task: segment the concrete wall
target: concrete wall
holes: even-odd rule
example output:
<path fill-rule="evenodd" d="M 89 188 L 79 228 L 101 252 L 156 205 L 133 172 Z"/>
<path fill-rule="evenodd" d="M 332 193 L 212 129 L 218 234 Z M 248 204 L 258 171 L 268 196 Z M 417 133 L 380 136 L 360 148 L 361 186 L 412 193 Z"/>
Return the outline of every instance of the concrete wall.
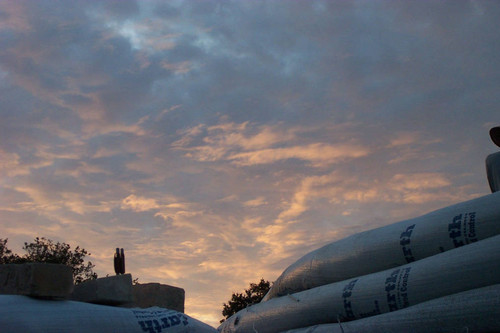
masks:
<path fill-rule="evenodd" d="M 101 278 L 84 282 L 75 286 L 74 291 L 71 297 L 72 300 L 90 303 L 108 305 L 119 305 L 129 303 L 133 301 L 132 284 L 132 278 L 130 274 L 124 274 Z"/>
<path fill-rule="evenodd" d="M 73 290 L 73 276 L 71 267 L 57 264 L 39 263 L 28 263 L 24 264 L 4 264 L 0 265 L 0 294 L 12 294 L 46 298 L 67 298 Z"/>
<path fill-rule="evenodd" d="M 44 298 L 63 299 L 69 299 L 82 302 L 115 306 L 147 308 L 156 306 L 180 312 L 184 312 L 185 293 L 184 289 L 158 283 L 151 283 L 132 285 L 132 275 L 128 274 L 111 276 L 88 281 L 74 286 L 73 281 L 72 268 L 64 265 L 41 263 L 29 263 L 25 264 L 6 264 L 0 265 L 0 294 L 13 294 Z"/>
<path fill-rule="evenodd" d="M 135 307 L 144 308 L 156 306 L 173 310 L 180 312 L 184 312 L 185 293 L 184 289 L 163 284 L 155 283 L 147 283 L 145 284 L 138 284 L 133 286 L 133 290 L 134 302 L 124 305 L 126 307 Z"/>

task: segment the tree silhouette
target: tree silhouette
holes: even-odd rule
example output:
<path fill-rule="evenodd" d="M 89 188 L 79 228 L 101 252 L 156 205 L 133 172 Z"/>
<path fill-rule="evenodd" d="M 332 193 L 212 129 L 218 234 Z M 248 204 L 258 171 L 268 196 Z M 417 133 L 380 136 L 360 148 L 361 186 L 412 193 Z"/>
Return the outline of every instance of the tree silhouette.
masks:
<path fill-rule="evenodd" d="M 92 270 L 95 266 L 89 260 L 86 264 L 84 259 L 86 255 L 91 255 L 86 250 L 77 246 L 73 251 L 69 244 L 58 242 L 56 243 L 49 239 L 36 237 L 32 243 L 24 243 L 23 249 L 27 253 L 23 256 L 19 256 L 8 249 L 6 245 L 8 239 L 0 239 L 0 264 L 37 262 L 63 264 L 72 267 L 74 283 L 77 284 L 87 280 L 97 279 L 97 274 Z"/>
<path fill-rule="evenodd" d="M 11 250 L 7 248 L 7 243 L 8 239 L 0 239 L 0 264 L 4 264 L 15 263 L 19 261 L 20 257 L 12 252 Z"/>
<path fill-rule="evenodd" d="M 231 298 L 228 302 L 223 304 L 223 308 L 222 313 L 225 318 L 220 321 L 221 323 L 232 315 L 245 308 L 253 304 L 259 303 L 269 290 L 270 288 L 270 281 L 265 281 L 262 277 L 258 284 L 252 283 L 250 284 L 250 288 L 245 290 L 243 293 L 233 293 Z"/>

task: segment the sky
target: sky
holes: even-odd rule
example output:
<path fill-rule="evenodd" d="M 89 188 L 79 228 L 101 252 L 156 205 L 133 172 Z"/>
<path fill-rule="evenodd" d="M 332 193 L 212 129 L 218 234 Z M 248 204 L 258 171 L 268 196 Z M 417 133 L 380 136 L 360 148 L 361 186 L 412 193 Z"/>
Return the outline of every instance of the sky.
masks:
<path fill-rule="evenodd" d="M 215 327 L 222 318 L 222 304 L 260 279 L 274 281 L 286 267 L 310 251 L 351 234 L 414 217 L 489 193 L 484 162 L 486 156 L 499 150 L 488 137 L 489 128 L 499 125 L 500 85 L 500 2 L 488 1 L 47 1 L 0 0 L 0 238 L 8 238 L 8 247 L 17 253 L 37 236 L 86 248 L 99 276 L 114 275 L 112 260 L 115 247 L 125 248 L 128 272 L 141 283 L 158 282 L 186 289 L 185 313 Z"/>

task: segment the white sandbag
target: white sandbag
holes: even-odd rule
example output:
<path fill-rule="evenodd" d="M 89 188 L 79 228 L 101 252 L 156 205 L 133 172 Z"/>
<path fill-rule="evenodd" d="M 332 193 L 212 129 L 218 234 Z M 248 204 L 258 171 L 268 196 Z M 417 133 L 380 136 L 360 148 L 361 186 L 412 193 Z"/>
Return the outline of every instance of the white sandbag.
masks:
<path fill-rule="evenodd" d="M 500 283 L 500 235 L 499 235 L 392 269 L 318 287 L 290 295 L 274 298 L 266 302 L 259 303 L 240 311 L 232 316 L 219 327 L 219 332 L 230 333 L 251 333 L 255 330 L 260 333 L 272 333 L 319 324 L 347 321 L 368 317 L 401 309 L 440 297 Z"/>
<path fill-rule="evenodd" d="M 490 188 L 492 192 L 496 192 L 500 191 L 500 152 L 489 155 L 486 159 L 486 163 L 487 177 Z"/>
<path fill-rule="evenodd" d="M 266 301 L 274 297 L 289 294 L 319 286 L 395 267 L 421 259 L 496 235 L 500 234 L 500 193 L 494 193 L 479 198 L 447 207 L 413 219 L 403 221 L 390 225 L 356 234 L 341 240 L 329 244 L 306 255 L 287 268 L 275 282 L 262 301 Z"/>
<path fill-rule="evenodd" d="M 89 332 L 96 333 L 188 333 L 215 333 L 215 329 L 182 313 L 157 307 L 145 309 L 132 309 L 98 305 L 80 302 L 67 301 L 42 300 L 18 295 L 0 295 L 0 333 L 85 333 Z"/>
<path fill-rule="evenodd" d="M 500 285 L 486 287 L 472 290 L 432 300 L 401 310 L 358 320 L 337 324 L 329 324 L 317 325 L 306 328 L 297 329 L 286 331 L 286 333 L 399 333 L 403 332 L 422 333 L 447 333 L 500 332 Z"/>

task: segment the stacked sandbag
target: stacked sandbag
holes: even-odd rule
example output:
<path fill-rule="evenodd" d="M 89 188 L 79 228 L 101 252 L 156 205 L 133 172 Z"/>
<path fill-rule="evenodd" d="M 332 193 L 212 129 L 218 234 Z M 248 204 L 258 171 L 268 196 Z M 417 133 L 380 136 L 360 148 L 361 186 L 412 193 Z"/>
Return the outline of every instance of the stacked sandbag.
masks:
<path fill-rule="evenodd" d="M 500 284 L 472 290 L 428 301 L 397 311 L 348 322 L 340 323 L 317 325 L 305 328 L 289 330 L 285 333 L 399 333 L 403 332 L 422 333 L 447 333 L 500 332 Z"/>
<path fill-rule="evenodd" d="M 494 192 L 500 191 L 500 152 L 498 152 L 487 156 L 485 163 L 486 162 L 487 179 L 490 186 L 491 191 Z M 489 133 L 492 141 L 496 145 L 500 147 L 500 126 L 498 126 L 490 129 Z"/>
<path fill-rule="evenodd" d="M 17 333 L 21 332 L 38 333 L 86 333 L 90 332 L 97 333 L 109 333 L 113 332 L 128 333 L 142 333 L 146 332 L 157 333 L 215 333 L 215 329 L 182 313 L 157 307 L 145 309 L 131 309 L 85 303 L 72 301 L 46 300 L 17 295 L 0 295 L 0 333 Z"/>
<path fill-rule="evenodd" d="M 395 311 L 437 298 L 500 283 L 500 236 L 494 236 L 483 240 L 391 269 L 317 287 L 290 295 L 271 299 L 249 307 L 236 313 L 219 327 L 219 331 L 225 333 L 242 333 L 246 332 L 273 333 L 314 325 L 350 321 Z M 365 261 L 372 259 L 381 262 L 383 258 L 370 258 Z"/>
<path fill-rule="evenodd" d="M 395 267 L 418 260 L 499 234 L 500 234 L 500 193 L 496 192 L 482 197 L 440 209 L 422 216 L 379 228 L 363 232 L 329 244 L 306 255 L 287 268 L 275 282 L 263 301 L 269 300 L 275 297 L 294 293 L 327 284 Z"/>
<path fill-rule="evenodd" d="M 490 188 L 492 192 L 496 192 L 500 191 L 500 152 L 498 152 L 487 156 L 486 161 L 486 165 L 487 177 Z"/>

